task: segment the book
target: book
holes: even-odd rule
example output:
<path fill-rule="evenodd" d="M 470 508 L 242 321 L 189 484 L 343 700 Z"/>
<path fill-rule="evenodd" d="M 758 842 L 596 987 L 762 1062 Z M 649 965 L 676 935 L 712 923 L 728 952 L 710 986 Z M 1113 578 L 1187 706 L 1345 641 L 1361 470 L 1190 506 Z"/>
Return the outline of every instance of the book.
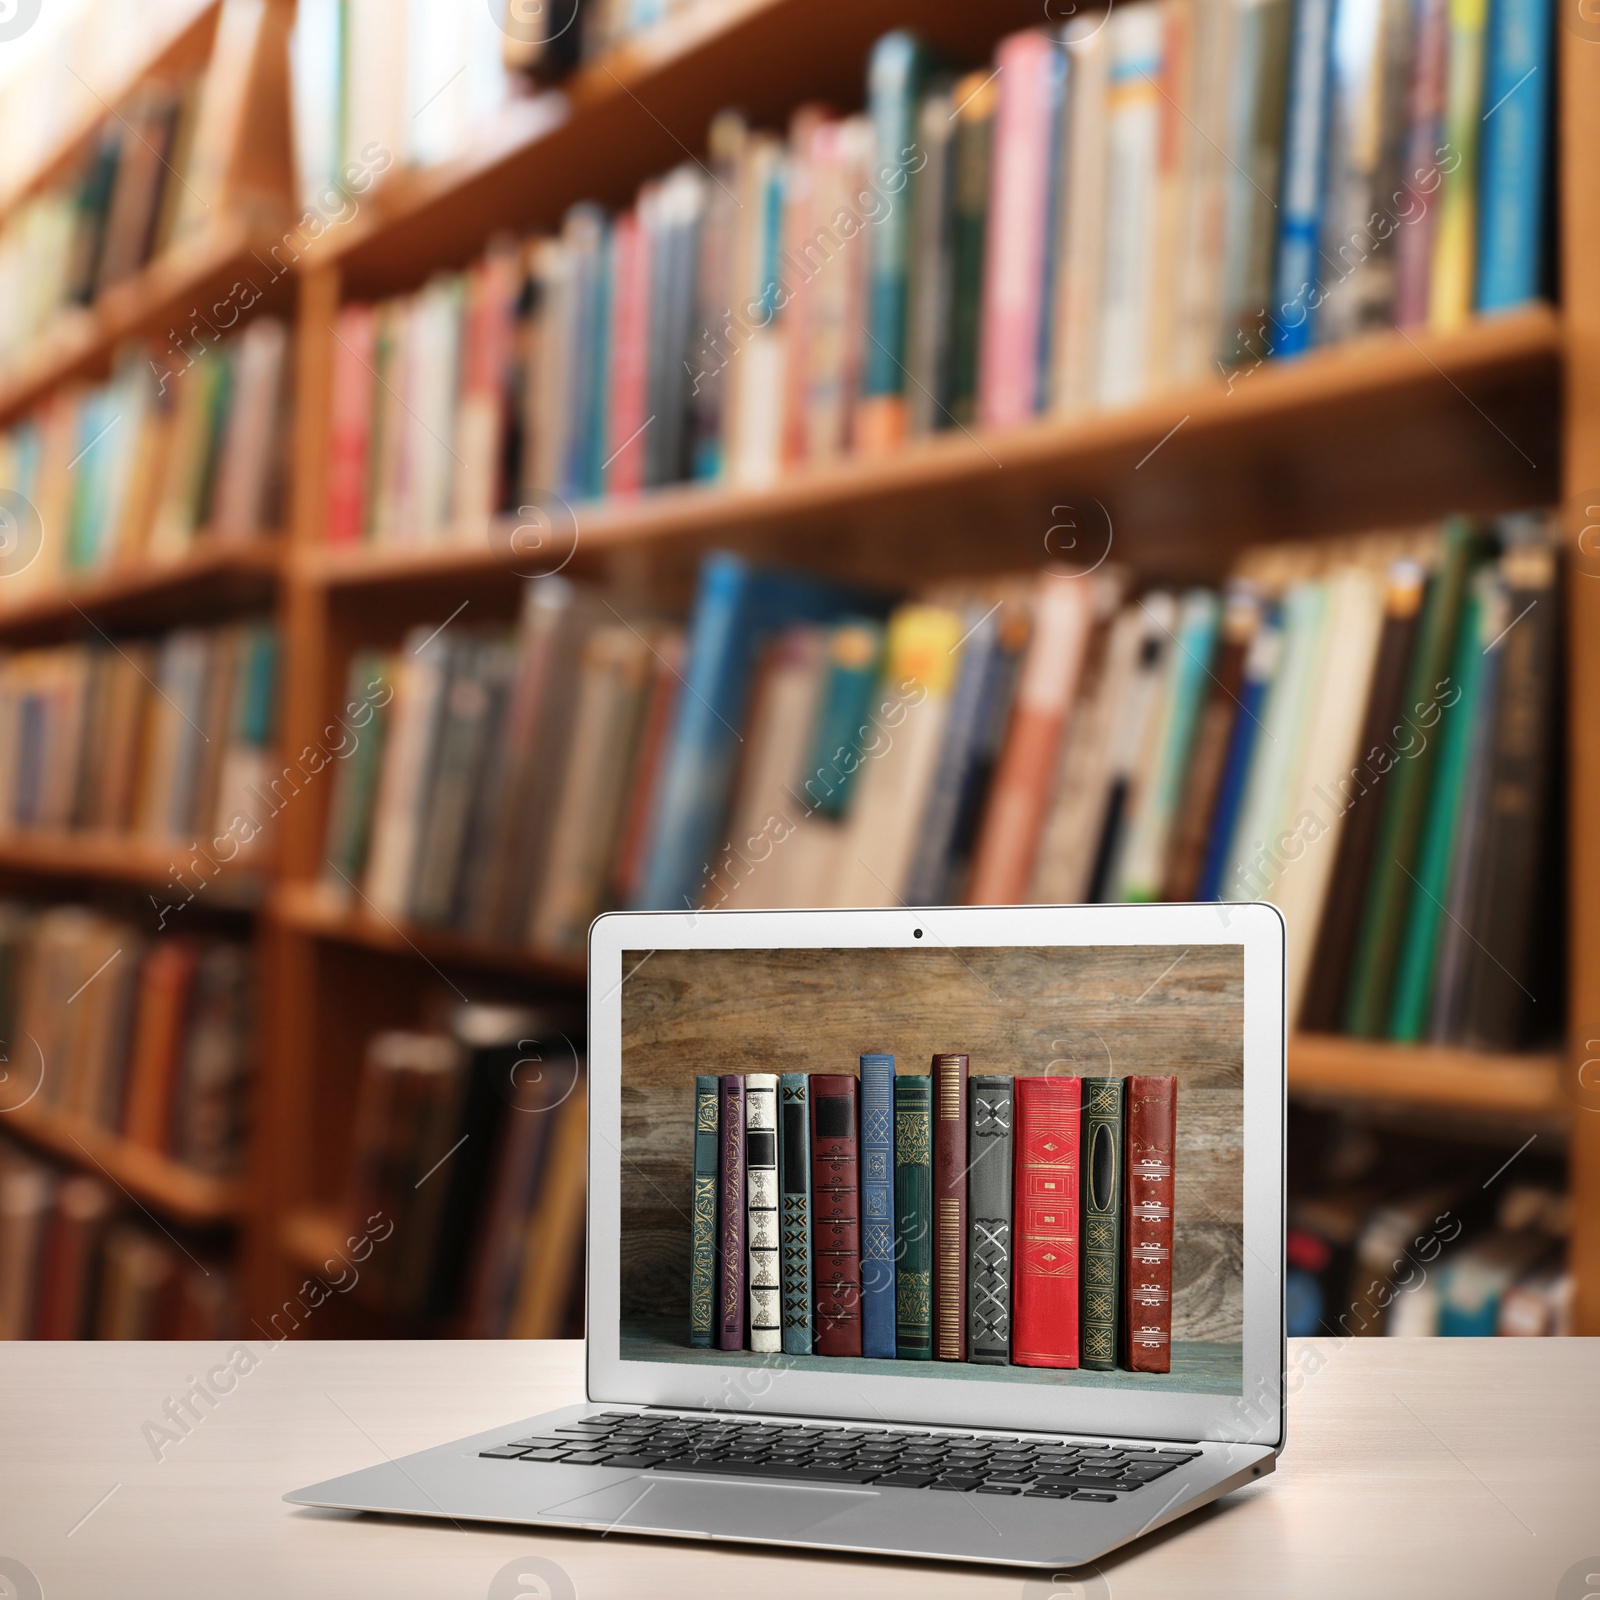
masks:
<path fill-rule="evenodd" d="M 727 1073 L 720 1076 L 719 1137 L 721 1142 L 718 1208 L 718 1298 L 717 1347 L 724 1350 L 743 1350 L 746 1339 L 746 1254 L 747 1239 L 746 1197 L 746 1088 L 743 1076 Z"/>
<path fill-rule="evenodd" d="M 925 436 L 944 424 L 948 414 L 949 338 L 951 333 L 954 254 L 952 199 L 952 172 L 955 143 L 955 102 L 950 79 L 937 77 L 917 107 L 914 144 L 923 165 L 910 186 L 909 260 L 916 265 L 908 274 L 906 323 L 905 386 L 908 432 L 913 436 Z"/>
<path fill-rule="evenodd" d="M 967 1360 L 967 1308 L 968 1116 L 967 1097 L 968 1057 L 963 1054 L 942 1054 L 932 1057 L 933 1150 L 933 1314 L 935 1359 L 957 1361 Z"/>
<path fill-rule="evenodd" d="M 705 1074 L 696 1076 L 694 1101 L 690 1295 L 689 1300 L 689 1344 L 697 1348 L 712 1348 L 715 1317 L 716 1266 L 718 1249 L 717 1208 L 720 1147 L 719 1136 L 720 1084 L 716 1075 Z"/>
<path fill-rule="evenodd" d="M 1017 1365 L 1075 1368 L 1079 1361 L 1080 1284 L 1080 1156 L 1083 1082 L 1077 1077 L 1017 1076 L 1014 1093 L 1014 1206 L 1012 1359 Z"/>
<path fill-rule="evenodd" d="M 816 1295 L 815 1346 L 818 1355 L 860 1356 L 862 1352 L 859 1195 L 856 1079 L 851 1075 L 813 1074 L 810 1079 L 814 1279 Z"/>
<path fill-rule="evenodd" d="M 895 1072 L 893 1055 L 863 1053 L 860 1057 L 860 1263 L 862 1355 L 867 1357 L 893 1359 L 896 1353 L 895 1156 Z"/>
<path fill-rule="evenodd" d="M 895 1130 L 894 1202 L 895 1206 L 896 1311 L 896 1358 L 903 1360 L 932 1360 L 932 1176 L 931 1153 L 932 1119 L 932 1077 L 924 1074 L 906 1074 L 894 1078 Z"/>
<path fill-rule="evenodd" d="M 1490 0 L 1485 48 L 1484 107 L 1480 137 L 1474 310 L 1493 313 L 1521 305 L 1539 296 L 1543 282 L 1549 124 L 1552 10 L 1537 0 Z"/>
<path fill-rule="evenodd" d="M 781 1196 L 782 1348 L 788 1354 L 811 1355 L 813 1346 L 813 1310 L 814 1300 L 811 1185 L 810 1078 L 805 1073 L 784 1073 L 779 1077 L 779 1184 Z"/>
<path fill-rule="evenodd" d="M 1013 1241 L 1013 1081 L 1009 1076 L 975 1075 L 969 1076 L 969 1137 L 967 1287 L 967 1351 L 971 1362 L 1007 1365 L 1011 1360 Z"/>
<path fill-rule="evenodd" d="M 775 1353 L 781 1349 L 782 1316 L 781 1305 L 782 1294 L 777 1132 L 777 1080 L 774 1074 L 749 1074 L 745 1086 L 745 1129 L 750 1349 L 758 1353 Z"/>
<path fill-rule="evenodd" d="M 1478 193 L 1478 148 L 1483 121 L 1484 39 L 1489 7 L 1488 0 L 1449 0 L 1447 59 L 1443 113 L 1443 138 L 1438 159 L 1442 180 L 1439 186 L 1427 320 L 1432 329 L 1447 330 L 1461 326 L 1470 316 L 1473 303 Z"/>
<path fill-rule="evenodd" d="M 1113 1371 L 1117 1362 L 1123 1221 L 1124 1079 L 1110 1077 L 1083 1079 L 1082 1096 L 1081 1225 L 1082 1230 L 1081 1273 L 1080 1365 L 1089 1370 Z"/>
<path fill-rule="evenodd" d="M 1421 0 L 1417 10 L 1404 159 L 1405 185 L 1396 202 L 1403 225 L 1398 243 L 1394 320 L 1401 327 L 1425 325 L 1428 317 L 1443 161 L 1447 158 L 1444 121 L 1450 40 L 1448 0 Z"/>
<path fill-rule="evenodd" d="M 53 1206 L 41 1243 L 41 1262 L 31 1336 L 43 1340 L 72 1340 L 85 1337 L 89 1330 L 100 1244 L 114 1209 L 111 1194 L 95 1177 L 77 1174 L 63 1178 L 55 1189 Z"/>
<path fill-rule="evenodd" d="M 1171 1344 L 1177 1078 L 1170 1075 L 1134 1074 L 1125 1081 L 1126 1139 L 1123 1198 L 1126 1255 L 1122 1264 L 1121 1346 L 1124 1365 L 1136 1372 L 1169 1372 Z"/>
<path fill-rule="evenodd" d="M 588 1097 L 584 1069 L 580 1062 L 578 1082 L 552 1113 L 555 1121 L 537 1191 L 522 1234 L 522 1269 L 507 1329 L 509 1338 L 552 1339 L 570 1334 L 573 1315 L 580 1300 L 584 1266 L 588 1140 Z"/>
<path fill-rule="evenodd" d="M 842 817 L 850 805 L 863 761 L 863 745 L 867 737 L 870 703 L 882 663 L 883 629 L 877 621 L 846 617 L 835 622 L 828 631 L 825 671 L 816 718 L 814 739 L 799 782 L 799 801 L 812 811 L 831 818 Z"/>
<path fill-rule="evenodd" d="M 955 129 L 951 186 L 951 326 L 947 353 L 948 371 L 940 390 L 948 396 L 947 411 L 939 418 L 939 426 L 967 426 L 976 420 L 979 388 L 979 360 L 983 286 L 986 278 L 989 194 L 995 121 L 999 95 L 992 73 L 977 71 L 960 78 L 952 90 Z"/>

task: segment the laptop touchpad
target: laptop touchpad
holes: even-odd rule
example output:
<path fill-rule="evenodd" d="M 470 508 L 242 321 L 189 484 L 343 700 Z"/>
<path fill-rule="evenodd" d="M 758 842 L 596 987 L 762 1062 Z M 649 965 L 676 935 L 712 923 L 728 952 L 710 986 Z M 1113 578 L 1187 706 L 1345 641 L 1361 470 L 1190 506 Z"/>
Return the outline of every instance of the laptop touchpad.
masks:
<path fill-rule="evenodd" d="M 819 1487 L 790 1483 L 753 1483 L 727 1479 L 705 1480 L 647 1474 L 541 1510 L 540 1519 L 567 1520 L 619 1530 L 640 1529 L 707 1535 L 737 1534 L 749 1538 L 792 1538 L 839 1514 L 861 1508 L 879 1496 L 871 1489 Z"/>

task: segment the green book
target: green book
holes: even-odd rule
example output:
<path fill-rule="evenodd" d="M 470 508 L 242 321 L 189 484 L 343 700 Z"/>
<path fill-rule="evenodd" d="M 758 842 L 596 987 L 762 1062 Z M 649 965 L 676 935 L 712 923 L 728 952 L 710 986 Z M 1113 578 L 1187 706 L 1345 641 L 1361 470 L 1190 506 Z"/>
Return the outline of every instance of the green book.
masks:
<path fill-rule="evenodd" d="M 1438 763 L 1442 714 L 1438 701 L 1449 694 L 1455 643 L 1471 570 L 1485 551 L 1481 535 L 1461 518 L 1447 524 L 1441 566 L 1430 582 L 1401 711 L 1388 754 L 1393 758 L 1362 913 L 1351 980 L 1344 1011 L 1344 1031 L 1360 1037 L 1382 1037 L 1387 1026 L 1402 942 L 1415 889 L 1423 829 Z"/>
<path fill-rule="evenodd" d="M 1454 704 L 1444 706 L 1437 730 L 1440 740 L 1439 763 L 1425 822 L 1415 888 L 1405 932 L 1389 1021 L 1389 1037 L 1400 1042 L 1420 1042 L 1428 1023 L 1450 867 L 1458 834 L 1469 758 L 1482 708 L 1485 603 L 1479 592 L 1469 596 L 1460 624 L 1451 681 L 1460 692 Z"/>
<path fill-rule="evenodd" d="M 971 424 L 976 410 L 979 336 L 986 242 L 992 144 L 998 92 L 991 75 L 976 73 L 960 80 L 954 88 L 956 133 L 951 179 L 952 282 L 951 287 L 952 334 L 947 348 L 948 378 L 939 387 L 949 398 L 949 413 L 936 418 L 936 427 Z"/>
<path fill-rule="evenodd" d="M 694 1125 L 694 1158 L 691 1205 L 690 1346 L 709 1349 L 713 1344 L 716 1266 L 716 1240 L 719 1139 L 719 1078 L 715 1075 L 698 1075 L 695 1080 Z"/>
<path fill-rule="evenodd" d="M 848 617 L 833 625 L 828 640 L 824 679 L 807 767 L 800 779 L 798 798 L 805 807 L 833 819 L 844 816 L 863 757 L 863 743 L 871 728 L 870 707 L 878 679 L 884 631 L 876 621 Z"/>
<path fill-rule="evenodd" d="M 329 887 L 346 894 L 349 884 L 361 882 L 365 869 L 387 720 L 387 708 L 366 705 L 370 684 L 383 676 L 386 660 L 380 651 L 361 651 L 353 655 L 347 681 L 345 708 L 352 721 L 345 723 L 342 739 L 354 744 L 338 764 L 327 838 L 324 878 Z M 364 726 L 354 723 L 366 711 Z"/>
<path fill-rule="evenodd" d="M 932 1079 L 928 1074 L 897 1075 L 894 1084 L 895 1128 L 894 1194 L 896 1238 L 896 1356 L 908 1360 L 932 1360 L 932 1185 L 931 1152 Z"/>
<path fill-rule="evenodd" d="M 1122 1223 L 1124 1104 L 1124 1080 L 1120 1078 L 1083 1079 L 1082 1092 L 1081 1226 L 1082 1245 L 1081 1288 L 1080 1365 L 1087 1370 L 1114 1371 L 1119 1347 L 1117 1320 Z"/>

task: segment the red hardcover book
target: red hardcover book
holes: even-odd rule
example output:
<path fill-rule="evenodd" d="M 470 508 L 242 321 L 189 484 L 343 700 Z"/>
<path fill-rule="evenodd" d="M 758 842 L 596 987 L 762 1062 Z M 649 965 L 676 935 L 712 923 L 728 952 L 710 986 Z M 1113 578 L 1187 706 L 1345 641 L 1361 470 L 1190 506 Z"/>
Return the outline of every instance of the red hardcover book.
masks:
<path fill-rule="evenodd" d="M 1019 1077 L 1014 1085 L 1014 1215 L 1012 1359 L 1014 1364 L 1075 1369 L 1079 1364 L 1079 1272 L 1081 1080 L 1075 1077 Z"/>
<path fill-rule="evenodd" d="M 1124 1187 L 1123 1360 L 1129 1370 L 1164 1373 L 1170 1370 L 1174 1168 L 1176 1119 L 1176 1078 L 1169 1075 L 1133 1075 L 1127 1081 L 1126 1148 Z"/>
<path fill-rule="evenodd" d="M 819 1355 L 860 1356 L 862 1352 L 860 1289 L 857 1079 L 850 1075 L 814 1074 L 810 1077 L 813 1243 L 816 1302 L 816 1347 Z"/>
<path fill-rule="evenodd" d="M 967 1083 L 969 1060 L 967 1054 L 941 1054 L 932 1057 L 933 1137 L 933 1311 L 935 1360 L 966 1360 L 967 1126 Z"/>
<path fill-rule="evenodd" d="M 745 1269 L 746 1249 L 745 1083 L 742 1075 L 725 1074 L 720 1077 L 720 1135 L 717 1251 L 718 1255 L 717 1322 L 719 1349 L 742 1350 L 745 1345 L 746 1313 Z"/>
<path fill-rule="evenodd" d="M 618 215 L 612 229 L 613 304 L 605 490 L 612 495 L 636 492 L 643 484 L 646 454 L 647 392 L 651 279 L 650 231 L 641 226 L 635 211 Z"/>
<path fill-rule="evenodd" d="M 363 538 L 366 515 L 369 446 L 375 382 L 376 313 L 370 305 L 351 304 L 340 313 L 335 328 L 329 444 L 326 540 L 331 543 L 357 543 Z"/>

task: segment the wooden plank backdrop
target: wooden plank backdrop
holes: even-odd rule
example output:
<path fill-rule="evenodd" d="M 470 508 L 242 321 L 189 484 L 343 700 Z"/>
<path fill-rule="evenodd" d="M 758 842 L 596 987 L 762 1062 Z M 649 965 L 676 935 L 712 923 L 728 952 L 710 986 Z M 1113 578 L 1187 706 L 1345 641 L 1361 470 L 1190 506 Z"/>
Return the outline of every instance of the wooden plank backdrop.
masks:
<path fill-rule="evenodd" d="M 893 1052 L 899 1072 L 925 1073 L 935 1051 L 966 1051 L 973 1072 L 1074 1075 L 1169 1073 L 1179 1077 L 1173 1332 L 1178 1339 L 1236 1342 L 1242 1337 L 1242 948 L 1236 945 L 1162 946 L 627 952 L 622 1013 L 622 1173 L 621 1308 L 624 1317 L 687 1318 L 693 1079 L 697 1073 L 855 1072 L 862 1051 Z"/>

